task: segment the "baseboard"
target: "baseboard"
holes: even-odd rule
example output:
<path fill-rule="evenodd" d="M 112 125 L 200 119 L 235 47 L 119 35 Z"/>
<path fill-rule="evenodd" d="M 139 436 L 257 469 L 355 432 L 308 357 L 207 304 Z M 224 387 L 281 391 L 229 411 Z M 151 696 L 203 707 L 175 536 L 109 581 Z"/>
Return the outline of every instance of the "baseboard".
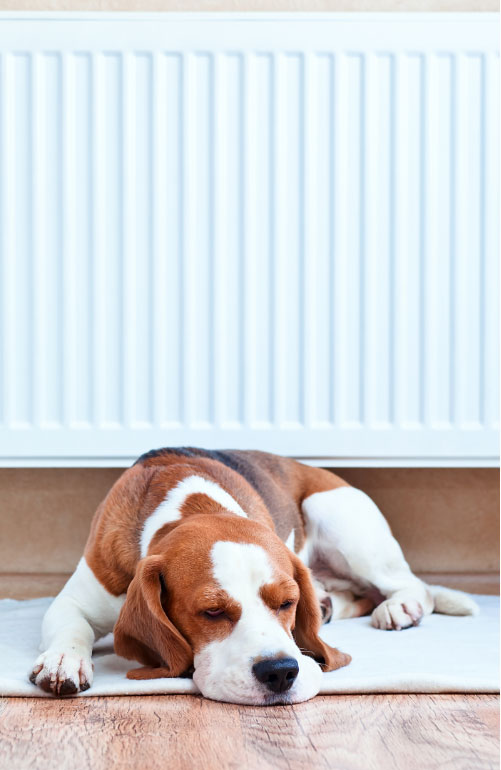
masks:
<path fill-rule="evenodd" d="M 56 595 L 61 589 L 71 574 L 67 573 L 0 573 L 0 598 L 25 599 Z M 442 585 L 472 593 L 498 595 L 500 591 L 499 574 L 495 573 L 447 573 L 428 572 L 419 573 L 419 577 L 429 583 Z"/>
<path fill-rule="evenodd" d="M 424 572 L 418 574 L 421 579 L 430 584 L 435 585 L 441 585 L 460 590 L 472 593 L 492 595 L 499 595 L 500 591 L 500 578 L 498 573 L 452 573 Z"/>
<path fill-rule="evenodd" d="M 0 598 L 24 599 L 35 598 L 46 596 L 55 596 L 61 589 L 70 576 L 70 573 L 0 573 Z"/>

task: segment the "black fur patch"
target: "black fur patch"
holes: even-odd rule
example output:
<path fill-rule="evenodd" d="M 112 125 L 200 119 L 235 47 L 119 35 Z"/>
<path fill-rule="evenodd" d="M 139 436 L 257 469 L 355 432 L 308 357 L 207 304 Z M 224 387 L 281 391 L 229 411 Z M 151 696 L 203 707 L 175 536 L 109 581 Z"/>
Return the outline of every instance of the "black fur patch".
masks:
<path fill-rule="evenodd" d="M 266 468 L 262 466 L 258 459 L 260 454 L 247 456 L 245 452 L 237 450 L 213 450 L 191 447 L 166 447 L 152 450 L 140 456 L 135 464 L 140 464 L 157 457 L 168 456 L 177 456 L 189 458 L 202 457 L 219 462 L 242 476 L 256 491 L 271 511 L 276 501 L 277 490 Z"/>
<path fill-rule="evenodd" d="M 133 465 L 141 464 L 153 458 L 171 455 L 183 456 L 185 457 L 204 456 L 205 452 L 206 451 L 188 447 L 167 447 L 165 448 L 153 449 L 141 455 Z"/>

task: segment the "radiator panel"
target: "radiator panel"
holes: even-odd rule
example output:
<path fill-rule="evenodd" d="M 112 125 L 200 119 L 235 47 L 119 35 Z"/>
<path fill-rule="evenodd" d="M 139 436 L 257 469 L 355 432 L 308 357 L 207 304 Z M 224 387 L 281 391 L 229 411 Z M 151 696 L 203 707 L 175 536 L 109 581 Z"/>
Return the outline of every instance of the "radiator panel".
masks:
<path fill-rule="evenodd" d="M 1 300 L 0 463 L 124 463 L 152 446 L 179 444 L 265 449 L 333 464 L 495 464 L 498 450 L 498 324 L 499 84 L 496 14 L 166 15 L 0 15 L 0 208 Z"/>

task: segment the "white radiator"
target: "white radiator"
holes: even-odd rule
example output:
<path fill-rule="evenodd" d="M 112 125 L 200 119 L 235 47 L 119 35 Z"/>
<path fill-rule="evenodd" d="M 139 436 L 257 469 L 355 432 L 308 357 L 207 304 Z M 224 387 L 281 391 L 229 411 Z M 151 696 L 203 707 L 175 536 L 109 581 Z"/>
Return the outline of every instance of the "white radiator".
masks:
<path fill-rule="evenodd" d="M 187 444 L 214 447 L 260 448 L 332 465 L 489 465 L 496 464 L 498 404 L 498 246 L 499 94 L 497 14 L 324 14 L 209 14 L 0 14 L 0 216 L 1 292 L 0 465 L 122 465 L 154 446 Z"/>

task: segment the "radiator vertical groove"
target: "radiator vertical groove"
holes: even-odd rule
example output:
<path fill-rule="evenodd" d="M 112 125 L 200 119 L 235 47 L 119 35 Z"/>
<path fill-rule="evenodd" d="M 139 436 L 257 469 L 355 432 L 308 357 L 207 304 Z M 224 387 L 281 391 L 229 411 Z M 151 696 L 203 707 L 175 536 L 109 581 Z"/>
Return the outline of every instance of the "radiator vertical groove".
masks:
<path fill-rule="evenodd" d="M 166 372 L 165 368 L 167 341 L 165 337 L 166 327 L 166 312 L 162 297 L 165 290 L 167 262 L 165 258 L 166 239 L 165 228 L 165 216 L 161 216 L 165 207 L 166 160 L 165 143 L 166 139 L 165 102 L 166 87 L 165 74 L 165 57 L 156 51 L 152 60 L 151 87 L 151 145 L 152 149 L 151 162 L 151 277 L 150 322 L 151 330 L 150 343 L 151 347 L 150 354 L 151 368 L 150 375 L 152 391 L 152 424 L 164 425 L 166 421 L 164 407 L 167 387 Z M 155 363 L 155 351 L 159 352 Z M 152 158 L 156 159 L 155 165 Z"/>
<path fill-rule="evenodd" d="M 2 289 L 2 323 L 3 331 L 1 349 L 3 365 L 2 370 L 2 390 L 0 402 L 3 423 L 6 430 L 15 428 L 15 391 L 16 387 L 15 366 L 15 343 L 14 332 L 16 315 L 15 310 L 16 285 L 15 274 L 14 242 L 15 216 L 15 170 L 14 147 L 15 136 L 13 115 L 14 111 L 14 79 L 13 58 L 5 53 L 1 58 L 2 91 L 3 96 L 1 108 L 1 166 L 3 170 L 3 183 L 1 187 L 1 208 L 3 225 L 0 229 L 2 256 L 2 279 L 0 288 Z"/>
<path fill-rule="evenodd" d="M 326 210 L 326 214 L 328 221 L 328 245 L 326 251 L 326 256 L 328 263 L 328 291 L 329 297 L 333 297 L 335 290 L 335 239 L 334 220 L 337 200 L 335 182 L 336 168 L 336 157 L 335 153 L 337 133 L 335 105 L 335 85 L 336 57 L 332 54 L 328 54 L 329 67 L 328 98 L 329 111 L 327 124 L 328 128 L 329 167 L 328 180 L 328 198 L 329 204 Z M 337 389 L 338 389 L 335 365 L 336 353 L 336 323 L 335 304 L 332 299 L 328 302 L 327 325 L 327 337 L 329 366 L 328 371 L 327 406 L 326 414 L 328 423 L 335 425 L 337 417 L 336 408 Z"/>
<path fill-rule="evenodd" d="M 480 265 L 479 266 L 479 300 L 478 353 L 479 357 L 478 368 L 478 418 L 481 425 L 485 424 L 484 400 L 485 396 L 485 365 L 483 341 L 486 333 L 485 326 L 485 306 L 486 302 L 485 291 L 485 229 L 486 225 L 485 218 L 486 201 L 485 194 L 485 147 L 487 139 L 485 121 L 485 115 L 487 107 L 485 99 L 485 83 L 486 79 L 485 64 L 485 55 L 482 54 L 480 58 L 481 73 L 480 84 L 480 141 L 479 186 L 479 215 L 480 223 L 478 244 Z"/>
<path fill-rule="evenodd" d="M 150 429 L 155 424 L 160 424 L 155 414 L 155 393 L 154 380 L 155 376 L 154 365 L 154 333 L 156 308 L 155 304 L 153 287 L 155 278 L 154 270 L 155 266 L 154 243 L 154 223 L 153 219 L 154 201 L 154 172 L 153 149 L 154 130 L 153 126 L 154 114 L 153 98 L 154 72 L 154 54 L 148 54 L 148 62 L 149 80 L 147 85 L 149 125 L 146 139 L 147 143 L 148 189 L 149 196 L 146 223 L 149 230 L 148 243 L 148 256 L 149 278 L 147 289 L 147 306 L 146 310 L 148 334 L 148 379 L 146 391 L 146 396 L 148 403 L 146 427 Z"/>
<path fill-rule="evenodd" d="M 314 408 L 319 399 L 316 395 L 316 350 L 318 343 L 313 307 L 318 305 L 317 287 L 319 276 L 319 243 L 313 248 L 309 245 L 312 239 L 312 231 L 317 229 L 320 215 L 323 209 L 323 201 L 319 201 L 314 218 L 308 184 L 308 176 L 315 161 L 315 152 L 311 141 L 312 127 L 308 122 L 308 116 L 315 101 L 315 84 L 314 77 L 318 72 L 318 54 L 303 53 L 300 58 L 300 77 L 301 87 L 299 107 L 299 140 L 301 149 L 300 154 L 299 185 L 300 191 L 298 204 L 300 224 L 299 241 L 298 292 L 301 301 L 299 321 L 298 325 L 301 337 L 301 353 L 299 361 L 298 378 L 301 384 L 299 389 L 298 410 L 299 421 L 310 429 L 314 424 Z"/>
<path fill-rule="evenodd" d="M 297 327 L 299 343 L 297 366 L 297 380 L 298 384 L 297 405 L 294 415 L 298 423 L 310 428 L 311 424 L 307 418 L 305 406 L 306 400 L 306 389 L 311 400 L 312 396 L 310 385 L 312 378 L 311 362 L 308 358 L 306 352 L 307 341 L 311 345 L 315 345 L 315 340 L 308 335 L 306 312 L 307 301 L 312 298 L 308 294 L 308 290 L 312 291 L 312 285 L 305 282 L 306 271 L 305 242 L 305 217 L 306 213 L 305 200 L 305 93 L 306 89 L 305 68 L 306 54 L 301 54 L 298 58 L 298 113 L 297 117 L 298 145 L 298 199 L 297 203 L 298 225 L 297 239 L 298 243 L 297 291 L 298 301 L 298 323 Z M 315 261 L 315 254 L 311 257 Z"/>
<path fill-rule="evenodd" d="M 31 220 L 27 225 L 28 242 L 27 247 L 27 272 L 26 277 L 30 284 L 30 318 L 29 341 L 26 347 L 26 369 L 24 373 L 28 383 L 26 416 L 38 429 L 44 425 L 44 402 L 46 397 L 45 362 L 45 350 L 47 313 L 46 308 L 48 288 L 45 260 L 46 254 L 46 218 L 44 214 L 44 176 L 46 157 L 46 93 L 43 66 L 43 54 L 37 52 L 27 56 L 27 69 L 29 73 L 29 86 L 27 90 L 30 133 L 29 164 L 28 176 L 31 180 L 31 204 L 30 208 Z M 36 380 L 37 388 L 32 386 Z"/>
<path fill-rule="evenodd" d="M 408 147 L 407 149 L 408 133 L 405 119 L 408 113 L 408 90 L 405 77 L 406 58 L 402 55 L 398 55 L 396 71 L 396 100 L 399 106 L 396 116 L 396 133 L 395 150 L 397 174 L 394 217 L 396 257 L 395 263 L 394 294 L 396 324 L 393 331 L 396 364 L 394 370 L 395 385 L 394 390 L 395 422 L 402 430 L 407 413 L 406 384 L 408 368 L 408 351 L 405 338 L 406 332 L 407 314 L 406 310 L 407 274 L 406 268 L 407 260 L 406 233 L 408 232 L 407 207 L 408 194 L 406 180 Z"/>
<path fill-rule="evenodd" d="M 29 341 L 27 349 L 27 403 L 26 413 L 38 428 L 44 425 L 44 407 L 47 394 L 44 349 L 48 334 L 47 325 L 48 280 L 46 258 L 47 220 L 46 222 L 44 191 L 46 184 L 47 135 L 46 126 L 46 89 L 43 54 L 35 53 L 28 56 L 28 66 L 30 83 L 28 108 L 30 131 L 30 147 L 27 180 L 28 190 L 30 177 L 32 182 L 31 197 L 31 220 L 27 225 L 28 242 L 26 271 L 30 287 L 30 320 Z M 32 387 L 36 380 L 37 388 Z"/>
<path fill-rule="evenodd" d="M 283 273 L 283 234 L 285 226 L 282 199 L 284 195 L 285 162 L 284 157 L 284 138 L 285 128 L 283 118 L 285 110 L 284 103 L 285 80 L 284 73 L 284 62 L 281 54 L 274 56 L 273 73 L 273 84 L 274 102 L 272 114 L 273 134 L 272 154 L 273 172 L 273 202 L 272 207 L 273 229 L 273 241 L 271 257 L 273 268 L 272 291 L 272 332 L 273 336 L 272 377 L 274 390 L 273 401 L 273 426 L 278 429 L 284 425 L 284 406 L 285 384 L 283 379 L 285 346 L 283 323 L 284 316 L 283 295 L 285 280 Z"/>
<path fill-rule="evenodd" d="M 6 307 L 7 259 L 6 213 L 7 209 L 5 182 L 0 187 L 0 218 L 5 225 L 0 233 L 0 329 L 4 331 L 0 336 L 0 359 L 6 364 L 8 357 L 8 346 L 6 338 L 8 332 L 7 327 L 8 321 Z M 0 54 L 0 91 L 3 95 L 3 101 L 0 99 L 0 166 L 3 170 L 4 179 L 6 175 L 7 149 L 6 131 L 8 123 L 6 115 L 6 57 Z M 6 429 L 7 376 L 4 368 L 0 375 L 0 429 Z"/>
<path fill-rule="evenodd" d="M 156 287 L 160 317 L 155 319 L 155 332 L 158 336 L 158 345 L 155 351 L 154 364 L 156 370 L 161 361 L 166 387 L 162 390 L 162 371 L 159 382 L 155 373 L 154 382 L 159 391 L 164 411 L 164 418 L 159 424 L 166 428 L 180 426 L 183 412 L 183 283 L 182 262 L 184 245 L 183 218 L 184 179 L 183 80 L 183 61 L 180 55 L 168 55 L 159 59 L 165 66 L 165 82 L 159 95 L 158 109 L 165 121 L 159 129 L 159 144 L 162 148 L 162 153 L 154 158 L 162 158 L 165 152 L 165 165 L 157 160 L 156 169 L 159 184 L 163 184 L 163 196 L 154 195 L 154 205 L 158 205 L 158 227 L 165 239 L 159 250 L 157 262 L 159 275 L 163 277 Z"/>
<path fill-rule="evenodd" d="M 134 198 L 138 193 L 136 175 L 135 140 L 136 106 L 136 72 L 137 58 L 128 52 L 120 56 L 120 178 L 118 183 L 121 194 L 119 202 L 120 231 L 119 240 L 119 248 L 122 253 L 122 269 L 116 272 L 122 283 L 122 291 L 118 285 L 116 290 L 119 297 L 123 297 L 120 316 L 122 327 L 120 351 L 123 363 L 123 386 L 122 421 L 129 427 L 133 427 L 135 419 L 134 405 L 136 398 L 135 387 L 137 382 L 136 371 L 136 330 L 138 321 L 136 311 L 136 256 L 135 252 L 136 234 L 136 202 Z M 146 254 L 142 254 L 142 260 L 146 260 Z M 143 263 L 142 270 L 148 267 Z M 147 338 L 142 344 L 147 345 Z"/>
<path fill-rule="evenodd" d="M 93 351 L 91 377 L 92 389 L 92 417 L 93 427 L 99 429 L 105 422 L 101 385 L 106 355 L 104 347 L 104 308 L 105 298 L 103 282 L 103 273 L 105 266 L 104 229 L 105 214 L 104 210 L 105 188 L 103 140 L 104 67 L 104 59 L 99 53 L 92 56 L 92 82 L 91 87 L 92 109 L 92 124 L 91 153 L 92 173 L 91 198 L 93 206 L 92 219 L 93 242 L 92 247 L 92 282 L 91 295 L 93 299 L 91 303 L 92 323 L 92 345 Z"/>
<path fill-rule="evenodd" d="M 499 112 L 499 56 L 486 55 L 485 82 L 486 103 L 485 128 L 486 133 L 485 146 L 486 180 L 484 221 L 485 255 L 485 293 L 484 324 L 485 336 L 483 341 L 484 357 L 484 391 L 482 395 L 484 405 L 485 425 L 491 427 L 498 426 L 498 416 L 499 400 L 497 388 L 497 372 L 499 349 L 499 304 L 498 300 L 499 286 L 499 180 L 497 172 L 499 168 L 499 133 L 500 129 Z"/>
<path fill-rule="evenodd" d="M 384 252 L 379 235 L 379 224 L 375 220 L 375 196 L 380 207 L 378 220 L 382 215 L 383 211 L 382 207 L 386 192 L 384 174 L 378 175 L 376 154 L 380 153 L 381 84 L 380 57 L 374 56 L 362 56 L 361 61 L 360 122 L 361 169 L 360 194 L 361 205 L 360 226 L 361 239 L 360 248 L 360 291 L 361 323 L 360 340 L 360 371 L 366 374 L 361 383 L 359 414 L 359 420 L 370 425 L 377 423 L 377 407 L 378 385 L 381 376 L 377 370 L 384 352 L 384 337 L 378 300 L 384 285 Z M 372 127 L 372 131 L 365 131 L 366 120 Z M 379 318 L 377 324 L 372 321 L 375 317 Z"/>
<path fill-rule="evenodd" d="M 424 155 L 422 210 L 424 227 L 422 243 L 422 257 L 425 261 L 422 288 L 422 302 L 423 330 L 422 343 L 428 375 L 423 378 L 423 396 L 424 422 L 427 428 L 432 428 L 437 417 L 437 374 L 438 358 L 436 340 L 441 324 L 438 305 L 438 287 L 443 283 L 436 279 L 436 270 L 439 259 L 439 253 L 437 247 L 437 232 L 439 223 L 437 219 L 439 178 L 438 170 L 440 166 L 439 129 L 437 95 L 437 83 L 438 77 L 436 56 L 426 59 L 423 84 L 422 107 L 427 117 L 422 126 L 422 144 Z"/>
<path fill-rule="evenodd" d="M 342 333 L 347 315 L 346 285 L 347 281 L 347 271 L 346 267 L 348 246 L 347 239 L 347 226 L 348 212 L 347 195 L 348 161 L 346 149 L 348 135 L 346 113 L 347 91 L 347 66 L 346 57 L 338 54 L 334 68 L 334 97 L 335 101 L 334 114 L 337 122 L 334 131 L 334 201 L 333 224 L 334 236 L 332 265 L 334 275 L 332 300 L 334 320 L 333 326 L 334 346 L 334 377 L 332 385 L 334 393 L 334 423 L 339 430 L 346 419 L 347 384 L 346 386 L 348 345 L 347 335 Z"/>
<path fill-rule="evenodd" d="M 221 55 L 216 54 L 214 61 L 214 89 L 213 93 L 214 107 L 214 164 L 221 171 L 213 180 L 212 194 L 217 213 L 214 222 L 212 247 L 214 256 L 214 269 L 219 278 L 211 281 L 208 291 L 213 293 L 214 321 L 213 331 L 214 339 L 214 355 L 212 377 L 221 376 L 221 389 L 214 388 L 214 423 L 219 427 L 223 426 L 225 419 L 225 409 L 227 405 L 227 391 L 229 383 L 229 376 L 226 358 L 226 343 L 227 307 L 225 301 L 227 288 L 226 281 L 225 260 L 227 249 L 226 217 L 223 213 L 228 198 L 227 185 L 227 165 L 225 151 L 227 145 L 226 122 L 227 124 L 226 103 L 227 96 L 224 82 L 221 75 Z"/>
<path fill-rule="evenodd" d="M 317 109 L 313 70 L 319 57 L 306 54 L 302 61 L 302 102 L 301 119 L 302 160 L 301 169 L 302 183 L 301 210 L 300 217 L 303 223 L 300 242 L 301 256 L 300 280 L 303 286 L 303 312 L 301 328 L 301 342 L 303 357 L 301 371 L 303 379 L 301 408 L 304 425 L 312 428 L 315 420 L 316 398 L 316 351 L 318 340 L 315 325 L 314 305 L 316 298 L 316 288 L 320 277 L 318 273 L 318 244 L 315 237 L 317 220 L 314 219 L 312 191 L 315 187 L 315 173 L 316 165 L 315 144 L 313 140 L 314 123 Z"/>
<path fill-rule="evenodd" d="M 212 53 L 205 57 L 207 64 L 207 129 L 204 137 L 208 180 L 206 192 L 207 226 L 207 263 L 206 282 L 205 286 L 199 284 L 200 293 L 203 297 L 206 293 L 208 304 L 207 312 L 208 314 L 206 364 L 207 370 L 206 393 L 206 406 L 200 410 L 208 424 L 214 424 L 215 380 L 216 370 L 214 364 L 215 343 L 214 330 L 214 294 L 210 287 L 219 280 L 215 272 L 214 223 L 216 214 L 214 193 L 215 167 L 213 148 L 215 137 L 215 122 L 214 89 L 215 85 L 214 62 L 215 57 Z"/>
<path fill-rule="evenodd" d="M 196 276 L 194 272 L 195 246 L 195 231 L 198 226 L 193 215 L 193 203 L 197 181 L 194 160 L 196 152 L 196 117 L 194 108 L 195 98 L 195 57 L 188 53 L 184 59 L 183 68 L 185 80 L 184 85 L 185 102 L 183 120 L 183 128 L 185 132 L 183 161 L 183 207 L 184 211 L 183 232 L 183 240 L 184 248 L 182 257 L 183 279 L 183 293 L 182 302 L 184 311 L 182 340 L 183 344 L 183 398 L 184 406 L 182 423 L 191 429 L 196 422 L 195 407 L 195 390 L 199 366 L 198 351 L 195 346 L 196 338 L 196 330 L 193 322 L 195 305 L 195 282 Z"/>
<path fill-rule="evenodd" d="M 388 319 L 388 389 L 387 393 L 388 409 L 388 420 L 390 424 L 395 424 L 395 394 L 396 390 L 395 383 L 396 376 L 395 333 L 397 326 L 397 318 L 395 310 L 396 276 L 396 246 L 394 221 L 396 208 L 396 180 L 397 174 L 395 154 L 396 134 L 396 55 L 390 54 L 389 111 L 389 133 L 388 137 L 389 149 L 389 193 L 388 212 L 389 250 L 389 274 L 388 297 L 389 312 Z"/>
<path fill-rule="evenodd" d="M 247 418 L 249 410 L 248 391 L 246 378 L 245 359 L 244 352 L 247 348 L 248 341 L 246 334 L 247 288 L 244 282 L 246 258 L 244 218 L 244 210 L 249 204 L 245 194 L 246 188 L 246 181 L 244 163 L 244 154 L 246 150 L 244 138 L 246 120 L 245 101 L 247 86 L 246 63 L 246 57 L 241 54 L 238 58 L 238 75 L 237 82 L 239 107 L 238 112 L 238 133 L 236 141 L 238 177 L 238 236 L 236 240 L 236 246 L 239 257 L 238 263 L 239 299 L 239 330 L 237 356 L 237 376 L 236 380 L 238 384 L 235 427 L 249 425 Z M 217 381 L 214 386 L 215 391 L 218 386 Z"/>
<path fill-rule="evenodd" d="M 266 363 L 268 376 L 266 392 L 267 398 L 261 425 L 269 426 L 273 424 L 274 388 L 273 369 L 274 365 L 273 308 L 274 265 L 273 254 L 275 239 L 275 207 L 274 144 L 275 140 L 274 127 L 274 99 L 276 94 L 275 83 L 275 67 L 272 55 L 268 55 L 266 59 L 268 74 L 268 84 L 269 92 L 266 134 L 268 157 L 268 165 L 267 172 L 264 176 L 267 190 L 268 214 L 266 233 L 267 237 L 265 248 L 265 254 L 268 262 L 263 267 L 262 273 L 267 279 L 267 310 L 268 328 L 264 327 L 264 332 L 262 336 L 267 344 L 268 355 Z"/>
<path fill-rule="evenodd" d="M 75 252 L 76 210 L 74 181 L 76 177 L 75 156 L 75 98 L 76 90 L 74 64 L 74 58 L 63 53 L 61 73 L 61 136 L 60 159 L 62 172 L 61 181 L 61 204 L 62 208 L 61 227 L 61 239 L 62 315 L 65 321 L 61 326 L 62 338 L 62 369 L 63 373 L 62 396 L 62 423 L 66 428 L 70 428 L 76 423 L 76 405 L 75 400 L 76 386 L 75 367 L 76 345 L 76 291 Z"/>
<path fill-rule="evenodd" d="M 451 73 L 450 96 L 451 111 L 450 116 L 450 171 L 449 175 L 450 183 L 450 207 L 449 264 L 450 286 L 449 303 L 449 324 L 450 330 L 449 353 L 450 368 L 449 373 L 449 406 L 450 424 L 454 423 L 456 418 L 455 391 L 454 387 L 455 379 L 455 308 L 454 299 L 455 277 L 455 250 L 456 246 L 455 223 L 456 191 L 456 136 L 455 132 L 457 95 L 457 66 L 456 57 L 451 54 Z"/>
<path fill-rule="evenodd" d="M 275 111 L 276 87 L 276 65 L 274 56 L 269 55 L 267 59 L 269 74 L 268 80 L 269 84 L 268 123 L 267 139 L 268 143 L 268 171 L 267 180 L 269 208 L 268 226 L 267 230 L 268 240 L 266 244 L 268 263 L 263 271 L 268 280 L 267 314 L 269 319 L 268 328 L 262 336 L 268 341 L 268 387 L 267 391 L 268 401 L 262 422 L 266 425 L 272 425 L 274 420 L 275 394 L 274 363 L 275 344 L 274 309 L 273 298 L 275 274 L 276 267 L 274 257 L 276 234 L 275 207 L 276 186 L 275 179 Z"/>
<path fill-rule="evenodd" d="M 425 133 L 427 118 L 426 92 L 428 83 L 428 56 L 420 56 L 420 79 L 419 96 L 420 130 L 419 147 L 420 166 L 419 173 L 419 283 L 419 329 L 420 333 L 419 340 L 419 422 L 425 426 L 427 422 L 425 411 L 427 403 L 425 396 L 425 387 L 430 375 L 425 354 L 425 342 L 424 333 L 426 318 L 425 291 L 425 282 L 427 278 L 427 271 L 425 242 L 428 226 L 425 203 L 428 190 L 425 161 L 427 156 L 426 137 Z"/>
<path fill-rule="evenodd" d="M 366 54 L 357 55 L 359 74 L 359 97 L 358 114 L 359 174 L 358 185 L 359 205 L 358 250 L 357 276 L 358 284 L 358 323 L 359 327 L 358 340 L 357 401 L 357 410 L 355 419 L 358 424 L 363 424 L 366 419 L 365 389 L 365 381 L 363 375 L 365 371 L 366 341 L 366 299 L 368 278 L 366 269 L 366 238 L 367 216 L 366 183 L 366 168 L 367 156 L 365 122 L 367 91 Z M 373 384 L 369 382 L 369 387 Z"/>
<path fill-rule="evenodd" d="M 255 216 L 256 200 L 256 190 L 254 174 L 255 156 L 253 152 L 252 138 L 254 134 L 253 122 L 256 118 L 256 89 L 253 63 L 246 54 L 242 61 L 241 98 L 240 167 L 242 179 L 242 190 L 240 214 L 241 229 L 239 246 L 242 257 L 241 276 L 242 317 L 241 366 L 243 399 L 242 408 L 242 422 L 246 429 L 251 429 L 256 419 L 256 390 L 255 383 L 257 362 L 255 330 L 256 326 L 256 293 L 254 264 L 256 248 L 254 233 L 257 225 Z"/>

